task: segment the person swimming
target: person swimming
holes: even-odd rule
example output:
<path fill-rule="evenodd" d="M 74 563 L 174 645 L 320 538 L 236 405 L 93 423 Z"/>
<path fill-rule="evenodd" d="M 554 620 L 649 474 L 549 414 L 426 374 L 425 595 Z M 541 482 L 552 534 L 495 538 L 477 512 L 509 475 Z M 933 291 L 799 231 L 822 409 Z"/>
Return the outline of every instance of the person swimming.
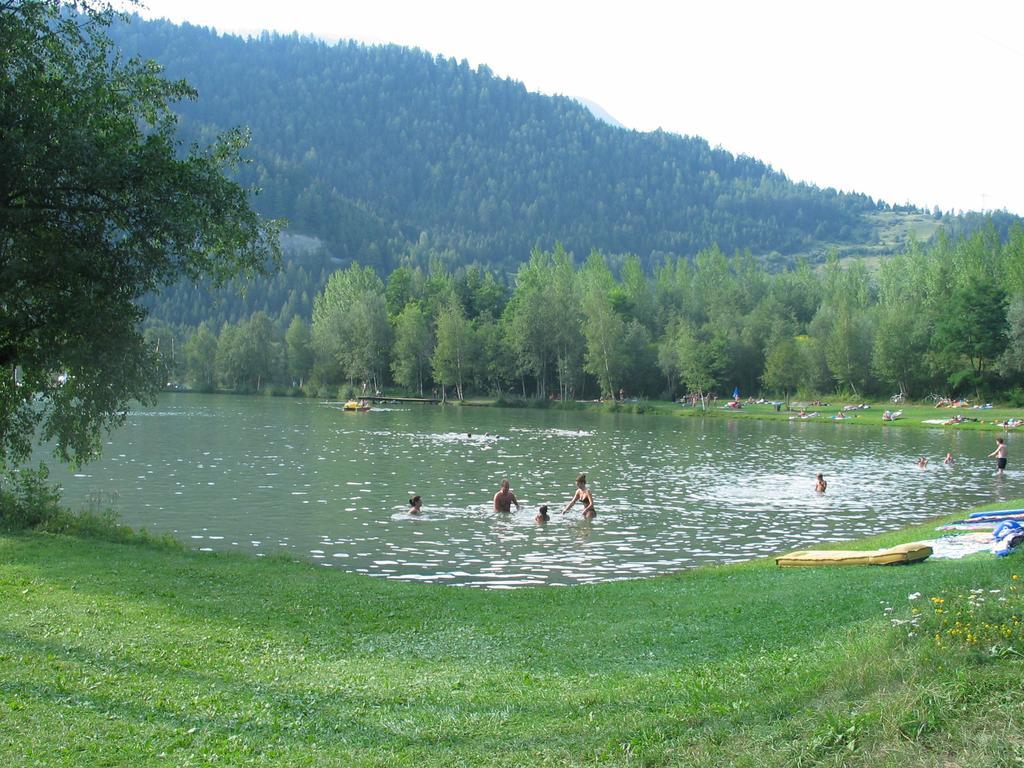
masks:
<path fill-rule="evenodd" d="M 577 501 L 583 503 L 583 510 L 582 514 L 585 519 L 593 519 L 596 515 L 596 511 L 594 507 L 594 501 L 592 493 L 586 485 L 586 473 L 581 473 L 576 480 L 576 489 L 573 497 L 562 510 L 562 514 L 566 513 Z"/>
<path fill-rule="evenodd" d="M 547 505 L 541 505 L 535 518 L 535 522 L 539 524 L 547 523 L 550 519 Z"/>
<path fill-rule="evenodd" d="M 827 482 L 824 478 L 822 473 L 817 473 L 816 478 L 815 491 L 819 493 L 825 493 L 827 486 Z"/>
<path fill-rule="evenodd" d="M 421 496 L 417 495 L 408 500 L 410 505 L 409 514 L 420 514 L 421 510 L 422 501 Z"/>

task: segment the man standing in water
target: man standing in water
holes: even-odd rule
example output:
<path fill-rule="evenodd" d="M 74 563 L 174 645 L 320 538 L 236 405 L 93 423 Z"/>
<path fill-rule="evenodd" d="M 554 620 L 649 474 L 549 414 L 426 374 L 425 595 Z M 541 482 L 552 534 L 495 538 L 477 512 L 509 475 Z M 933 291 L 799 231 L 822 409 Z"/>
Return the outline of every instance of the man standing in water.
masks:
<path fill-rule="evenodd" d="M 516 497 L 509 487 L 509 481 L 507 478 L 502 480 L 500 490 L 493 496 L 493 507 L 495 512 L 501 512 L 506 513 L 510 512 L 512 504 L 515 504 L 517 511 L 520 509 L 520 505 Z"/>
<path fill-rule="evenodd" d="M 988 455 L 989 459 L 993 457 L 997 458 L 997 469 L 996 476 L 1002 477 L 1003 476 L 1007 461 L 1007 450 L 1004 439 L 1000 437 L 996 439 L 997 443 L 996 449 Z"/>

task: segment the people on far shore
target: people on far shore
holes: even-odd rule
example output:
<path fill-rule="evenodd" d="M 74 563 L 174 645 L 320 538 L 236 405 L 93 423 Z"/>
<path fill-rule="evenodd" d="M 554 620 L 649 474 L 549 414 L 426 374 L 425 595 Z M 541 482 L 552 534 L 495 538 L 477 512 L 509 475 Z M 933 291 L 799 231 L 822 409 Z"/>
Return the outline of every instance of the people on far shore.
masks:
<path fill-rule="evenodd" d="M 822 473 L 818 472 L 816 476 L 815 491 L 821 494 L 825 493 L 827 486 L 827 482 L 824 478 Z"/>
<path fill-rule="evenodd" d="M 520 509 L 520 505 L 515 495 L 510 489 L 509 484 L 509 480 L 506 478 L 502 480 L 500 488 L 493 498 L 493 508 L 495 512 L 507 513 L 511 511 L 511 505 L 515 504 L 517 511 Z"/>

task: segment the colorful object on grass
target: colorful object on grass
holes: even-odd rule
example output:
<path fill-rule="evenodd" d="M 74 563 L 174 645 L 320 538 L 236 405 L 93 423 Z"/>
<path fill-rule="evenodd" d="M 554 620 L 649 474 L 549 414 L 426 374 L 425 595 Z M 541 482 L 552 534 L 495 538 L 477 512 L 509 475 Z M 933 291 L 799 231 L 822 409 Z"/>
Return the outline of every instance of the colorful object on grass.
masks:
<path fill-rule="evenodd" d="M 861 551 L 849 550 L 805 550 L 792 552 L 776 558 L 777 564 L 782 567 L 807 566 L 885 565 L 904 564 L 922 561 L 932 555 L 933 550 L 931 546 L 923 542 L 913 542 L 882 549 Z"/>

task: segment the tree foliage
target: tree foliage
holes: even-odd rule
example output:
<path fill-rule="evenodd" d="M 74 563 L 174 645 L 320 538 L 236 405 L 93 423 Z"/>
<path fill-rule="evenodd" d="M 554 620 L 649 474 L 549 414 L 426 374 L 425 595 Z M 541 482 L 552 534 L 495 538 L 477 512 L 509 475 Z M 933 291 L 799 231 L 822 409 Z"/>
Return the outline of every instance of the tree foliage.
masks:
<path fill-rule="evenodd" d="M 591 254 L 582 274 L 583 335 L 586 341 L 584 368 L 597 379 L 601 397 L 614 398 L 624 382 L 630 358 L 627 334 L 627 320 L 615 310 L 614 299 L 615 280 L 602 256 L 596 252 Z"/>
<path fill-rule="evenodd" d="M 248 191 L 227 176 L 237 171 L 246 136 L 237 130 L 210 137 L 204 146 L 183 147 L 177 137 L 178 120 L 169 105 L 196 95 L 186 82 L 165 79 L 154 62 L 122 58 L 106 35 L 113 13 L 87 7 L 83 15 L 63 14 L 60 4 L 42 0 L 9 0 L 0 4 L 0 245 L 0 367 L 7 372 L 0 379 L 0 460 L 7 464 L 27 457 L 37 425 L 42 439 L 55 441 L 55 451 L 63 460 L 86 460 L 99 449 L 101 431 L 123 419 L 129 400 L 149 398 L 160 384 L 157 362 L 137 327 L 144 314 L 138 303 L 142 296 L 178 279 L 224 281 L 237 273 L 263 271 L 278 254 L 276 224 L 261 219 L 250 207 Z"/>
<path fill-rule="evenodd" d="M 436 326 L 436 343 L 432 360 L 434 379 L 440 384 L 443 394 L 449 386 L 454 387 L 457 399 L 464 400 L 464 382 L 472 371 L 473 363 L 476 359 L 475 340 L 472 325 L 467 319 L 460 304 L 454 300 L 438 314 Z"/>
<path fill-rule="evenodd" d="M 186 378 L 188 385 L 199 391 L 210 392 L 214 390 L 217 384 L 216 367 L 217 339 L 206 322 L 200 324 L 195 334 L 190 337 L 184 346 L 184 352 L 188 374 Z"/>
<path fill-rule="evenodd" d="M 964 383 L 978 391 L 986 386 L 994 363 L 1003 353 L 1008 346 L 1007 295 L 1003 288 L 992 282 L 972 276 L 954 291 L 950 299 L 949 308 L 936 325 L 932 343 L 938 355 L 947 361 L 950 383 L 957 385 Z"/>
<path fill-rule="evenodd" d="M 788 397 L 795 394 L 891 395 L 896 388 L 915 398 L 938 391 L 977 396 L 983 391 L 1012 390 L 1024 383 L 1024 299 L 999 272 L 1013 274 L 1021 257 L 1015 229 L 1004 242 L 986 231 L 957 242 L 942 238 L 928 247 L 915 243 L 873 272 L 862 262 L 834 259 L 818 272 L 801 263 L 793 269 L 773 273 L 742 252 L 728 256 L 714 247 L 690 260 L 665 258 L 652 276 L 636 269 L 636 259 L 593 252 L 581 266 L 563 246 L 533 252 L 509 289 L 497 290 L 497 276 L 480 267 L 449 271 L 442 260 L 435 260 L 429 270 L 401 266 L 384 281 L 370 268 L 354 266 L 336 273 L 317 302 L 312 388 L 337 386 L 348 376 L 335 349 L 364 343 L 367 334 L 353 334 L 354 320 L 323 325 L 319 312 L 328 305 L 351 309 L 371 293 L 383 304 L 394 331 L 394 343 L 380 353 L 390 361 L 391 382 L 405 392 L 420 394 L 443 385 L 448 395 L 519 393 L 546 399 L 556 394 L 560 399 L 607 397 L 624 390 L 632 396 L 653 397 L 740 392 Z M 170 326 L 155 323 L 151 332 L 165 350 L 170 347 Z"/>
<path fill-rule="evenodd" d="M 327 380 L 337 379 L 343 376 L 351 383 L 362 382 L 376 390 L 382 386 L 389 366 L 392 330 L 388 318 L 384 283 L 372 268 L 353 263 L 348 269 L 333 273 L 323 292 L 315 299 L 312 323 L 312 336 L 314 347 L 325 366 Z"/>
<path fill-rule="evenodd" d="M 406 390 L 416 392 L 421 398 L 424 394 L 424 386 L 431 368 L 431 358 L 434 347 L 429 320 L 417 302 L 410 300 L 395 318 L 395 342 L 392 357 L 392 370 L 394 381 Z"/>

